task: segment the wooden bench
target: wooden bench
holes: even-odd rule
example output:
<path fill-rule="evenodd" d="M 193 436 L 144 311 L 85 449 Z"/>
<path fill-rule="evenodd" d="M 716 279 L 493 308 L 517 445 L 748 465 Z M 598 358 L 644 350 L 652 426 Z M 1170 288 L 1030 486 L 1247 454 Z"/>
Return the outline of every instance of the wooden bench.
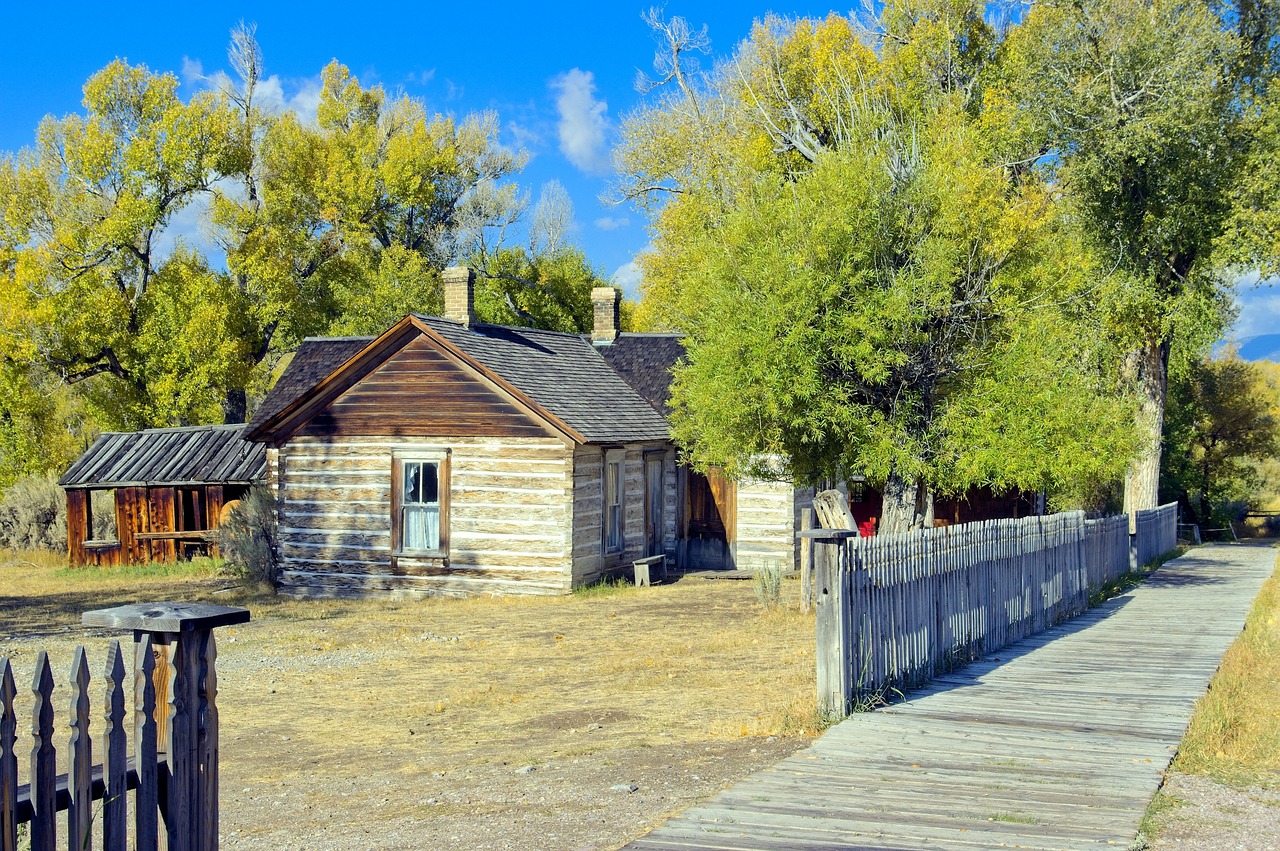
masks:
<path fill-rule="evenodd" d="M 651 586 L 651 569 L 656 567 L 661 579 L 666 580 L 666 554 L 662 554 L 636 560 L 633 563 L 635 586 Z"/>

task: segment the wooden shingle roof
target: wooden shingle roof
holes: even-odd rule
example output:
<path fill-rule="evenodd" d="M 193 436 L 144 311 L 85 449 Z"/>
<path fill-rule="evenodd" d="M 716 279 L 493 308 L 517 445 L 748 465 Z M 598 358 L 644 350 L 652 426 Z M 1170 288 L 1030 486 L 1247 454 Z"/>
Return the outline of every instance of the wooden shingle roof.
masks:
<path fill-rule="evenodd" d="M 238 424 L 143 430 L 129 433 L 103 433 L 60 479 L 59 484 L 65 488 L 107 488 L 148 485 L 159 486 L 220 484 L 251 484 L 262 478 L 266 469 L 266 446 L 244 440 L 246 425 Z"/>
<path fill-rule="evenodd" d="M 416 323 L 417 333 L 431 335 L 528 399 L 534 405 L 569 428 L 586 443 L 616 443 L 669 439 L 668 421 L 617 374 L 586 339 L 577 334 L 480 324 L 468 327 L 437 317 L 414 315 L 405 321 Z M 325 392 L 317 386 L 372 343 L 381 343 L 405 328 L 403 321 L 381 338 L 307 339 L 249 424 L 254 438 L 269 440 L 275 428 L 290 418 L 312 391 Z"/>
<path fill-rule="evenodd" d="M 418 316 L 419 320 L 463 352 L 506 381 L 580 433 L 588 443 L 630 442 L 670 439 L 667 420 L 635 392 L 581 335 L 533 329 L 478 324 L 467 328 L 458 323 L 436 317 Z"/>
<path fill-rule="evenodd" d="M 282 374 L 249 421 L 249 431 L 255 429 L 314 387 L 371 342 L 373 337 L 336 337 L 332 338 L 306 338 Z"/>
<path fill-rule="evenodd" d="M 597 345 L 597 350 L 622 379 L 664 416 L 670 415 L 669 402 L 673 368 L 685 353 L 681 335 L 664 333 L 627 333 L 620 334 L 609 344 Z"/>

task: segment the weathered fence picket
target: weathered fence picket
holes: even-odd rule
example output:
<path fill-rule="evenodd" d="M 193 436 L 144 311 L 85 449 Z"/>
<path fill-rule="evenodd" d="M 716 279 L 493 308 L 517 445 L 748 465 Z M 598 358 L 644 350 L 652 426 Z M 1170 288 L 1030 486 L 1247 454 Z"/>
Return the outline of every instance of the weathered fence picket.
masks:
<path fill-rule="evenodd" d="M 94 801 L 101 801 L 100 834 L 103 851 L 125 851 L 128 840 L 128 791 L 135 791 L 135 848 L 139 851 L 166 848 L 176 851 L 217 851 L 218 725 L 214 627 L 248 621 L 248 610 L 218 606 L 166 603 L 143 606 L 127 606 L 84 614 L 83 624 L 133 630 L 135 643 L 134 687 L 135 757 L 130 761 L 125 728 L 125 665 L 119 641 L 113 641 L 107 653 L 102 765 L 94 767 L 90 723 L 90 667 L 83 647 L 77 647 L 72 662 L 67 775 L 57 775 L 54 737 L 53 676 L 47 653 L 39 652 L 33 682 L 31 775 L 29 785 L 17 786 L 16 691 L 10 660 L 0 657 L 0 851 L 16 851 L 18 826 L 27 823 L 31 851 L 54 851 L 58 846 L 57 813 L 67 812 L 65 848 L 85 851 L 94 847 Z"/>
<path fill-rule="evenodd" d="M 918 686 L 932 678 L 1077 615 L 1088 609 L 1091 590 L 1129 570 L 1131 558 L 1142 564 L 1176 546 L 1176 504 L 1138 514 L 1132 541 L 1126 516 L 1089 522 L 1081 511 L 1015 520 L 1005 519 L 919 530 L 903 535 L 860 538 L 851 532 L 831 528 L 803 533 L 813 541 L 817 619 L 819 702 L 825 714 L 842 718 L 857 704 L 881 698 L 887 691 Z"/>

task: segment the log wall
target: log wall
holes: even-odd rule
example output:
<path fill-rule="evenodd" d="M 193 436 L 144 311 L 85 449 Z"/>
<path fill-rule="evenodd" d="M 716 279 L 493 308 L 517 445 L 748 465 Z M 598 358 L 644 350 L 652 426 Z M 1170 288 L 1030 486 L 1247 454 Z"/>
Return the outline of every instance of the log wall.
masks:
<path fill-rule="evenodd" d="M 738 483 L 735 518 L 734 553 L 734 566 L 739 569 L 755 569 L 761 567 L 776 567 L 789 571 L 797 568 L 799 561 L 799 545 L 796 535 L 800 528 L 800 510 L 812 502 L 812 489 L 800 489 L 788 483 L 743 481 Z"/>
<path fill-rule="evenodd" d="M 646 451 L 663 450 L 664 482 L 663 551 L 673 559 L 676 553 L 677 506 L 676 462 L 674 449 L 664 444 L 634 444 L 625 446 L 623 473 L 624 550 L 618 553 L 604 554 L 602 541 L 603 461 L 605 449 L 598 446 L 577 447 L 573 455 L 574 511 L 573 530 L 573 588 L 588 584 L 612 573 L 622 575 L 630 571 L 632 562 L 646 555 L 645 463 Z"/>
<path fill-rule="evenodd" d="M 279 484 L 280 591 L 297 596 L 422 596 L 494 594 L 553 594 L 569 592 L 573 578 L 570 544 L 574 502 L 573 455 L 563 442 L 552 438 L 424 437 L 346 437 L 330 439 L 298 435 L 280 449 L 275 466 Z M 392 557 L 392 470 L 395 456 L 449 453 L 448 558 Z"/>

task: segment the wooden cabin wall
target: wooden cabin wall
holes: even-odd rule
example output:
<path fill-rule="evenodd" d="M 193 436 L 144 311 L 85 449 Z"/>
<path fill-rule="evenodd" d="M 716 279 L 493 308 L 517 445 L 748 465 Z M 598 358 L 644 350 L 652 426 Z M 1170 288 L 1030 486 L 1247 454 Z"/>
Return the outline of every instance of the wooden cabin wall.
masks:
<path fill-rule="evenodd" d="M 633 561 L 644 556 L 646 544 L 645 483 L 645 454 L 656 449 L 663 452 L 664 480 L 663 550 L 673 559 L 676 552 L 677 526 L 679 519 L 676 462 L 674 449 L 665 444 L 629 444 L 624 447 L 623 478 L 624 549 L 621 553 L 605 554 L 603 548 L 603 468 L 606 449 L 599 446 L 579 446 L 573 454 L 573 494 L 572 575 L 573 588 L 588 584 L 610 573 L 629 574 Z"/>
<path fill-rule="evenodd" d="M 555 438 L 345 436 L 329 438 L 299 435 L 280 448 L 278 460 L 280 574 L 281 592 L 297 596 L 420 596 L 496 594 L 558 594 L 571 590 L 570 553 L 573 489 L 571 450 Z M 392 471 L 395 458 L 441 451 L 449 451 L 448 559 L 392 557 Z"/>
<path fill-rule="evenodd" d="M 737 486 L 736 531 L 733 548 L 735 568 L 747 569 L 776 565 L 786 570 L 793 569 L 799 561 L 795 535 L 799 527 L 797 508 L 797 490 L 791 483 L 742 481 Z"/>

